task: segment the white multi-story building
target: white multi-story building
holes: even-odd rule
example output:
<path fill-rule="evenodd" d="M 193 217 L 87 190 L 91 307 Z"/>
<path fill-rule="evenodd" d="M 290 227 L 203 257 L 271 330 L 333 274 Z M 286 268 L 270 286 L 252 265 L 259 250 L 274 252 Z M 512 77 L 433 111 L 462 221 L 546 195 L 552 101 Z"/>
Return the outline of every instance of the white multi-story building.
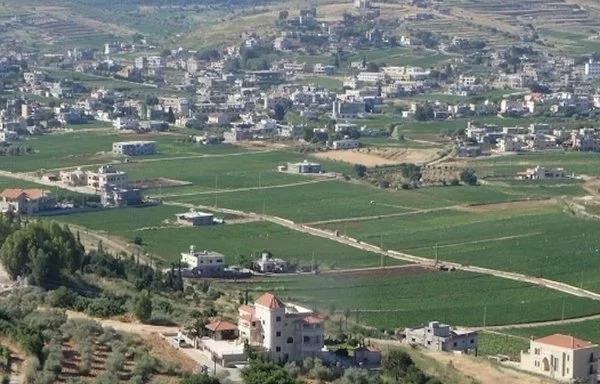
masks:
<path fill-rule="evenodd" d="M 126 142 L 117 142 L 113 143 L 112 148 L 112 152 L 115 154 L 133 156 L 152 155 L 156 153 L 156 141 L 128 141 Z"/>
<path fill-rule="evenodd" d="M 189 266 L 195 272 L 204 275 L 216 275 L 222 273 L 226 267 L 224 255 L 216 252 L 203 250 L 204 251 L 197 251 L 194 245 L 190 246 L 189 252 L 185 252 L 181 253 L 181 261 Z"/>
<path fill-rule="evenodd" d="M 521 369 L 545 376 L 561 382 L 576 382 L 590 384 L 598 384 L 598 358 L 600 351 L 598 345 L 568 335 L 560 334 L 555 334 L 530 341 L 530 350 L 521 352 Z"/>
<path fill-rule="evenodd" d="M 600 62 L 596 61 L 592 58 L 590 58 L 588 62 L 585 63 L 584 68 L 584 74 L 589 77 L 596 77 L 600 76 Z"/>
<path fill-rule="evenodd" d="M 384 82 L 387 75 L 383 72 L 360 72 L 357 76 L 357 80 L 361 82 L 375 84 L 379 82 Z"/>
<path fill-rule="evenodd" d="M 309 309 L 290 303 L 284 303 L 271 293 L 265 293 L 251 305 L 244 305 L 239 308 L 239 317 L 238 326 L 240 339 L 247 342 L 251 345 L 262 346 L 268 353 L 270 359 L 275 360 L 301 361 L 307 357 L 317 357 L 324 346 L 324 320 Z"/>

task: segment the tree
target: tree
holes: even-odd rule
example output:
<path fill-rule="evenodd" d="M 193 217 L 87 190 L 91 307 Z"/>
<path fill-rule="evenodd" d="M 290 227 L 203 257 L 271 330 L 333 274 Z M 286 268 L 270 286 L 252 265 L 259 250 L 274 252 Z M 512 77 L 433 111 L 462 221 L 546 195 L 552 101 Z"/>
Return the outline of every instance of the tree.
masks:
<path fill-rule="evenodd" d="M 149 292 L 145 291 L 147 292 L 143 292 L 134 299 L 133 308 L 133 312 L 136 317 L 141 321 L 145 323 L 151 318 L 152 312 L 152 301 Z"/>
<path fill-rule="evenodd" d="M 187 377 L 183 379 L 180 383 L 181 384 L 220 384 L 220 380 L 216 377 L 212 377 L 205 373 L 201 374 L 195 374 Z"/>
<path fill-rule="evenodd" d="M 277 103 L 274 108 L 274 116 L 275 120 L 280 121 L 280 122 L 284 120 L 286 112 L 284 105 L 280 103 Z"/>
<path fill-rule="evenodd" d="M 288 18 L 289 14 L 290 13 L 286 10 L 281 10 L 279 13 L 279 17 L 278 15 L 279 20 L 286 20 Z"/>
<path fill-rule="evenodd" d="M 245 384 L 298 384 L 296 378 L 282 367 L 269 360 L 256 359 L 251 361 L 249 365 L 242 371 L 242 376 Z"/>
<path fill-rule="evenodd" d="M 167 117 L 167 121 L 171 124 L 175 123 L 176 120 L 175 115 L 173 111 L 172 107 L 169 107 Z"/>
<path fill-rule="evenodd" d="M 339 384 L 382 384 L 383 382 L 381 378 L 378 374 L 373 374 L 368 371 L 364 369 L 356 368 L 349 368 L 345 370 L 344 374 L 340 380 L 339 379 Z"/>
<path fill-rule="evenodd" d="M 476 185 L 478 180 L 477 176 L 474 170 L 469 168 L 463 170 L 460 174 L 460 180 L 469 185 Z"/>
<path fill-rule="evenodd" d="M 397 350 L 393 350 L 383 359 L 382 364 L 382 369 L 385 374 L 397 380 L 405 376 L 410 366 L 415 365 L 409 354 L 403 351 Z"/>
<path fill-rule="evenodd" d="M 347 307 L 344 311 L 345 327 L 347 330 L 348 328 L 348 320 L 351 314 L 351 310 L 348 308 Z"/>
<path fill-rule="evenodd" d="M 356 174 L 359 178 L 363 178 L 366 175 L 367 167 L 361 164 L 355 164 L 354 166 L 354 170 Z"/>
<path fill-rule="evenodd" d="M 136 245 L 143 245 L 143 239 L 141 235 L 140 234 L 136 234 L 134 238 L 133 243 Z"/>

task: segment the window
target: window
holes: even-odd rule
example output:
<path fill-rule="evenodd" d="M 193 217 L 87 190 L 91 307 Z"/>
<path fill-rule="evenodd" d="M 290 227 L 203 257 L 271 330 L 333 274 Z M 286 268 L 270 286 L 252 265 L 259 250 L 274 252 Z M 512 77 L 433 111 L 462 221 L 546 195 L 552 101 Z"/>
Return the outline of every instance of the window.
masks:
<path fill-rule="evenodd" d="M 254 320 L 252 323 L 251 321 L 251 326 L 254 326 L 252 327 L 256 326 L 256 322 Z"/>
<path fill-rule="evenodd" d="M 222 263 L 223 261 L 223 259 L 217 259 L 216 262 L 218 263 Z"/>
<path fill-rule="evenodd" d="M 286 341 L 287 344 L 292 344 L 294 341 L 292 337 L 288 337 Z"/>
<path fill-rule="evenodd" d="M 281 351 L 281 347 L 280 346 L 276 346 L 275 350 L 276 352 L 280 352 Z"/>
<path fill-rule="evenodd" d="M 262 320 L 262 324 L 264 325 L 265 324 L 265 320 Z"/>
<path fill-rule="evenodd" d="M 431 345 L 431 341 L 427 341 L 427 345 Z"/>
<path fill-rule="evenodd" d="M 455 348 L 457 346 L 457 342 L 454 342 L 453 345 Z"/>
<path fill-rule="evenodd" d="M 310 341 L 310 337 L 308 336 L 304 336 L 303 338 L 303 342 L 306 343 L 308 343 Z"/>
<path fill-rule="evenodd" d="M 474 339 L 471 339 L 470 342 L 472 344 L 474 344 Z"/>
<path fill-rule="evenodd" d="M 281 332 L 279 331 L 276 332 L 276 337 L 280 337 L 281 336 Z"/>
<path fill-rule="evenodd" d="M 281 316 L 277 316 L 276 319 L 277 322 L 280 322 L 281 320 Z"/>

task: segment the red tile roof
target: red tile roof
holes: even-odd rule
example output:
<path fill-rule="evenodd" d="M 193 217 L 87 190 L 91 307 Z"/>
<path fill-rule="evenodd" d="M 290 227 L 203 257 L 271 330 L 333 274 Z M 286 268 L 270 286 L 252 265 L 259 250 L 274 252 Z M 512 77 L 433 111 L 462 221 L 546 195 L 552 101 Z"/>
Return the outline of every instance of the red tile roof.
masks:
<path fill-rule="evenodd" d="M 284 303 L 271 293 L 264 293 L 260 298 L 255 301 L 255 305 L 256 304 L 266 307 L 270 309 L 276 309 L 283 308 L 285 307 Z"/>
<path fill-rule="evenodd" d="M 240 315 L 240 319 L 244 320 L 248 322 L 253 322 L 251 321 L 256 320 L 254 316 L 253 315 L 245 314 L 244 315 Z"/>
<path fill-rule="evenodd" d="M 237 330 L 237 325 L 234 324 L 227 321 L 215 321 L 215 322 L 205 325 L 205 328 L 209 330 L 214 332 L 227 331 L 232 331 Z"/>
<path fill-rule="evenodd" d="M 552 335 L 540 338 L 535 340 L 536 342 L 559 347 L 564 348 L 572 349 L 576 349 L 585 348 L 594 344 L 585 340 L 579 339 L 569 335 L 559 334 L 558 333 Z"/>
<path fill-rule="evenodd" d="M 22 189 L 5 189 L 0 195 L 1 197 L 9 199 L 16 199 L 23 195 L 24 193 Z"/>
<path fill-rule="evenodd" d="M 1 197 L 9 199 L 16 199 L 20 197 L 23 193 L 28 199 L 33 200 L 37 200 L 50 194 L 50 191 L 45 190 L 36 188 L 31 189 L 5 189 L 0 195 Z"/>

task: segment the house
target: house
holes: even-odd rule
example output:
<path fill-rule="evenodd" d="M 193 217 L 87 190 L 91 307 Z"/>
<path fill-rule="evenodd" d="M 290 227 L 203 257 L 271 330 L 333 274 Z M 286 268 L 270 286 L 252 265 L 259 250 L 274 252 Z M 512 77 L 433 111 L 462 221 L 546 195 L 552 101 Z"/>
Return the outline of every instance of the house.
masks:
<path fill-rule="evenodd" d="M 457 150 L 457 156 L 460 157 L 476 157 L 481 155 L 482 151 L 481 152 L 481 147 L 477 146 L 460 146 Z"/>
<path fill-rule="evenodd" d="M 552 169 L 539 166 L 534 167 L 536 168 L 529 168 L 524 172 L 519 174 L 519 178 L 526 180 L 537 180 L 558 179 L 562 179 L 566 178 L 566 176 L 563 168 Z"/>
<path fill-rule="evenodd" d="M 332 117 L 335 119 L 341 118 L 344 119 L 351 119 L 359 117 L 359 115 L 365 113 L 366 109 L 364 101 L 337 100 L 333 102 L 332 109 Z"/>
<path fill-rule="evenodd" d="M 436 321 L 431 321 L 424 327 L 411 329 L 407 328 L 405 331 L 405 336 L 404 343 L 411 345 L 418 345 L 432 350 L 441 351 L 459 351 L 464 352 L 473 351 L 477 354 L 478 343 L 477 332 L 468 330 L 460 330 L 453 328 L 448 325 L 440 323 Z"/>
<path fill-rule="evenodd" d="M 344 139 L 340 140 L 336 140 L 332 142 L 332 149 L 336 150 L 340 150 L 353 149 L 359 148 L 359 141 L 354 139 Z"/>
<path fill-rule="evenodd" d="M 213 276 L 222 274 L 226 266 L 224 259 L 224 255 L 216 252 L 203 250 L 198 252 L 192 244 L 188 252 L 181 253 L 181 261 L 189 266 L 194 273 L 202 275 Z"/>
<path fill-rule="evenodd" d="M 576 382 L 593 384 L 597 384 L 598 368 L 597 368 L 600 351 L 598 345 L 568 335 L 560 334 L 553 334 L 553 335 L 531 340 L 529 351 L 521 351 L 521 369 L 541 375 L 549 377 L 560 382 Z"/>
<path fill-rule="evenodd" d="M 190 226 L 194 226 L 213 225 L 215 222 L 214 216 L 212 213 L 198 212 L 188 212 L 184 213 L 175 215 L 177 219 L 177 223 Z"/>
<path fill-rule="evenodd" d="M 11 211 L 20 214 L 33 214 L 45 210 L 54 208 L 56 202 L 50 191 L 34 188 L 36 189 L 5 189 L 0 195 L 0 212 L 4 212 Z"/>
<path fill-rule="evenodd" d="M 205 325 L 205 328 L 208 332 L 208 336 L 214 340 L 233 340 L 237 338 L 237 333 L 238 329 L 237 325 L 227 321 L 221 321 L 219 320 Z"/>
<path fill-rule="evenodd" d="M 274 273 L 283 272 L 287 271 L 290 267 L 289 263 L 283 259 L 275 258 L 270 258 L 268 252 L 262 252 L 261 259 L 254 261 L 253 265 L 253 269 L 259 272 L 266 273 Z"/>
<path fill-rule="evenodd" d="M 134 118 L 121 117 L 117 117 L 113 123 L 114 128 L 121 130 L 137 130 L 139 127 L 140 123 L 138 119 Z"/>
<path fill-rule="evenodd" d="M 239 313 L 238 327 L 240 339 L 254 346 L 258 346 L 265 349 L 270 359 L 277 361 L 301 361 L 308 357 L 317 357 L 324 346 L 324 319 L 308 309 L 295 304 L 283 302 L 271 293 L 265 293 L 251 305 L 243 305 L 238 309 Z"/>
<path fill-rule="evenodd" d="M 98 172 L 87 172 L 87 186 L 92 188 L 99 189 L 105 189 L 109 186 L 120 188 L 127 188 L 129 183 L 127 173 L 121 171 L 117 171 L 112 165 L 106 165 L 99 167 Z"/>
<path fill-rule="evenodd" d="M 113 154 L 133 156 L 152 155 L 156 153 L 156 141 L 128 141 L 126 142 L 117 142 L 113 143 L 112 148 Z"/>
<path fill-rule="evenodd" d="M 307 161 L 309 160 L 305 160 L 297 163 L 288 163 L 287 166 L 288 172 L 294 173 L 305 174 L 318 174 L 322 172 L 322 167 L 320 163 L 315 163 Z"/>
<path fill-rule="evenodd" d="M 142 190 L 135 188 L 123 187 L 119 187 L 112 185 L 106 185 L 102 190 L 100 197 L 101 197 L 101 204 L 105 207 L 119 207 L 134 206 L 142 204 L 143 200 Z"/>

